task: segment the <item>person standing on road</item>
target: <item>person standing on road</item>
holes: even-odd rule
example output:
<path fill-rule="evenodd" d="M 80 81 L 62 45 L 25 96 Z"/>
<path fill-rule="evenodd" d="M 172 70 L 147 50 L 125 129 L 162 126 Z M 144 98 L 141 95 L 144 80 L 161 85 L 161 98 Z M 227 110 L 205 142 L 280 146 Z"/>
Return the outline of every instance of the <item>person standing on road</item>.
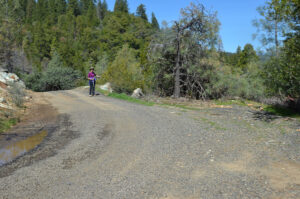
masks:
<path fill-rule="evenodd" d="M 96 75 L 94 71 L 94 68 L 92 67 L 91 66 L 90 71 L 88 74 L 89 84 L 90 88 L 89 91 L 89 95 L 90 97 L 95 95 L 95 89 L 96 79 Z"/>

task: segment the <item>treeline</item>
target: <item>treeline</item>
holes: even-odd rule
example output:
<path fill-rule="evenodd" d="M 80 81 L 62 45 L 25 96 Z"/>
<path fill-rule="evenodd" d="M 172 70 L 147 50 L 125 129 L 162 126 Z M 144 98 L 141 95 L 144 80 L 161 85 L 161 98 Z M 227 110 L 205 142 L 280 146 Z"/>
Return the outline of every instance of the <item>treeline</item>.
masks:
<path fill-rule="evenodd" d="M 11 43 L 10 49 L 4 50 L 11 50 L 15 47 L 22 47 L 26 52 L 26 54 L 33 65 L 41 70 L 49 63 L 55 52 L 59 55 L 64 65 L 81 71 L 85 71 L 87 65 L 96 64 L 102 57 L 107 56 L 111 62 L 116 55 L 117 51 L 126 43 L 132 48 L 136 50 L 138 57 L 144 53 L 150 40 L 150 36 L 158 28 L 158 24 L 154 14 L 152 14 L 152 24 L 147 21 L 145 5 L 140 5 L 136 14 L 130 14 L 128 7 L 127 0 L 117 0 L 115 4 L 113 13 L 108 10 L 106 1 L 95 3 L 94 0 L 71 0 L 67 1 L 63 0 L 9 0 L 7 1 L 1 0 L 1 11 L 2 29 L 11 28 L 10 32 L 11 36 L 5 36 Z M 8 20 L 8 24 L 3 23 Z"/>
<path fill-rule="evenodd" d="M 247 44 L 243 47 L 238 47 L 236 53 L 227 53 L 223 51 L 219 31 L 220 23 L 215 12 L 209 11 L 201 3 L 192 3 L 186 8 L 182 9 L 180 18 L 171 24 L 163 23 L 161 28 L 153 12 L 149 20 L 145 5 L 141 4 L 134 13 L 130 13 L 127 0 L 116 0 L 113 11 L 108 10 L 106 1 L 80 0 L 0 0 L 1 4 L 0 51 L 0 58 L 3 65 L 12 71 L 16 70 L 12 64 L 13 52 L 16 48 L 24 50 L 34 69 L 30 75 L 25 75 L 26 82 L 28 87 L 38 91 L 47 90 L 67 89 L 76 86 L 76 79 L 84 79 L 89 67 L 94 66 L 101 77 L 102 82 L 110 81 L 116 91 L 130 93 L 133 89 L 140 87 L 146 91 L 162 96 L 187 97 L 199 99 L 210 99 L 239 96 L 244 98 L 258 100 L 268 96 L 287 97 L 298 100 L 300 96 L 300 77 L 299 4 L 298 0 L 271 0 L 258 10 L 262 17 L 253 23 L 261 30 L 269 37 L 259 37 L 265 49 L 264 53 L 255 51 L 251 44 Z"/>

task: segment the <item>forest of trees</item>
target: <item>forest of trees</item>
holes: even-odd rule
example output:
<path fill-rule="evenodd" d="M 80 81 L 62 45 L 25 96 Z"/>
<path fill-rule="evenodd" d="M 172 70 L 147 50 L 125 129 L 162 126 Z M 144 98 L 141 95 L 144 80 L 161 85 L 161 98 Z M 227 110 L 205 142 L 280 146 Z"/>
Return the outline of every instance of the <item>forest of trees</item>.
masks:
<path fill-rule="evenodd" d="M 129 93 L 138 86 L 147 92 L 162 96 L 186 97 L 200 99 L 216 99 L 224 97 L 239 97 L 256 100 L 274 96 L 284 99 L 288 98 L 297 101 L 300 97 L 300 4 L 298 0 L 269 0 L 257 10 L 261 18 L 252 22 L 259 29 L 255 37 L 261 41 L 263 50 L 258 53 L 250 43 L 238 48 L 235 53 L 223 52 L 221 38 L 219 34 L 220 23 L 215 12 L 207 10 L 201 3 L 192 3 L 186 8 L 182 9 L 180 18 L 170 24 L 165 22 L 160 26 L 153 11 L 149 19 L 146 10 L 146 6 L 142 4 L 137 7 L 135 13 L 130 13 L 127 0 L 116 0 L 113 11 L 109 10 L 106 0 L 0 0 L 0 63 L 10 71 L 18 73 L 25 81 L 28 88 L 38 91 L 66 89 L 74 87 L 85 81 L 89 66 L 94 66 L 101 77 L 101 83 L 111 82 L 115 91 Z M 26 71 L 14 66 L 13 62 L 15 51 L 23 51 L 31 67 L 32 71 Z"/>

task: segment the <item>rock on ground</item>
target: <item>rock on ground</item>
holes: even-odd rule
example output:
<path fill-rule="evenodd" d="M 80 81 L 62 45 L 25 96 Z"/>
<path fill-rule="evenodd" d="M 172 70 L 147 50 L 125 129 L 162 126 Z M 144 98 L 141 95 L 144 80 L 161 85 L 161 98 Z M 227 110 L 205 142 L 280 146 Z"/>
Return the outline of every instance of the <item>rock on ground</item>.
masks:
<path fill-rule="evenodd" d="M 19 77 L 15 74 L 14 73 L 0 72 L 0 85 L 2 88 L 6 88 L 9 83 L 16 83 L 20 85 L 21 87 L 25 88 L 25 85 L 23 81 L 19 79 Z"/>
<path fill-rule="evenodd" d="M 144 97 L 144 95 L 142 91 L 142 89 L 138 88 L 134 90 L 131 96 L 131 97 L 138 98 Z"/>
<path fill-rule="evenodd" d="M 98 86 L 101 87 L 99 88 L 105 91 L 107 91 L 111 93 L 113 92 L 113 90 L 110 83 L 108 81 L 106 84 Z"/>

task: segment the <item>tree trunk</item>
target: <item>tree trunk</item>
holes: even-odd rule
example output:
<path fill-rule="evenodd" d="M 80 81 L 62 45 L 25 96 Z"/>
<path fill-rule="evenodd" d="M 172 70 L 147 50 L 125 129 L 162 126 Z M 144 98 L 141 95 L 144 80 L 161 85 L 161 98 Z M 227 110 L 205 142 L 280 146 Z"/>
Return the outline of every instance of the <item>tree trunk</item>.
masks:
<path fill-rule="evenodd" d="M 177 53 L 176 59 L 175 72 L 174 91 L 174 96 L 175 98 L 179 98 L 180 96 L 180 38 L 178 33 L 177 38 L 177 49 L 176 53 Z"/>

